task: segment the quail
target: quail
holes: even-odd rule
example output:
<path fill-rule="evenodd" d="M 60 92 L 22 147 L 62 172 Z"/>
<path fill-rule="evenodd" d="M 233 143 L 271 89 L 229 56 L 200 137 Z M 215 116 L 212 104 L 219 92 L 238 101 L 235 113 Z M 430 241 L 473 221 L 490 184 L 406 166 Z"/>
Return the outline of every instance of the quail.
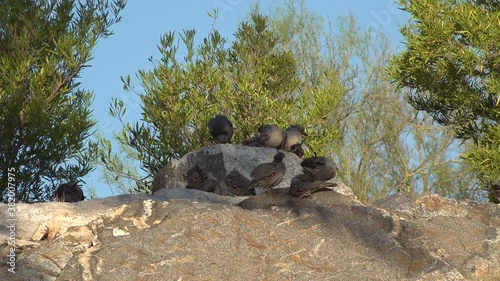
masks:
<path fill-rule="evenodd" d="M 286 165 L 282 160 L 286 157 L 282 152 L 278 152 L 274 157 L 273 162 L 269 163 L 263 163 L 258 165 L 251 173 L 252 181 L 250 182 L 249 189 L 257 187 L 266 188 L 270 190 L 275 186 L 279 184 L 283 180 L 286 170 Z"/>
<path fill-rule="evenodd" d="M 83 191 L 80 186 L 73 182 L 68 182 L 70 183 L 66 183 L 59 185 L 54 194 L 54 196 L 57 202 L 74 202 L 83 201 L 85 197 Z"/>
<path fill-rule="evenodd" d="M 291 148 L 291 152 L 295 154 L 299 157 L 302 158 L 304 154 L 304 152 L 302 148 L 302 145 L 300 143 L 293 145 Z"/>
<path fill-rule="evenodd" d="M 494 194 L 498 201 L 499 200 L 500 202 L 500 182 L 498 182 L 494 184 L 492 188 Z"/>
<path fill-rule="evenodd" d="M 320 181 L 315 181 L 310 175 L 306 174 L 296 175 L 291 181 L 290 188 L 290 194 L 295 197 L 304 198 L 310 196 L 311 194 L 327 188 L 337 186 L 337 183 L 328 182 Z"/>
<path fill-rule="evenodd" d="M 191 189 L 196 189 L 208 192 L 213 192 L 217 185 L 217 180 L 212 174 L 201 169 L 197 163 L 194 167 L 187 171 L 187 184 L 186 188 Z"/>
<path fill-rule="evenodd" d="M 216 115 L 214 118 L 210 119 L 208 123 L 208 127 L 209 131 L 215 140 L 219 143 L 231 143 L 231 139 L 233 134 L 233 126 L 231 122 L 224 116 L 220 115 Z"/>
<path fill-rule="evenodd" d="M 305 132 L 304 127 L 300 125 L 292 125 L 283 132 L 283 137 L 282 141 L 280 145 L 280 149 L 291 152 L 292 151 L 292 147 L 298 144 L 302 144 L 302 136 L 308 136 Z"/>
<path fill-rule="evenodd" d="M 326 181 L 331 179 L 335 177 L 337 172 L 337 168 L 335 164 L 331 161 L 330 161 L 325 157 L 321 157 L 315 156 L 313 157 L 307 158 L 302 161 L 301 164 L 304 173 L 312 177 L 316 181 Z"/>
<path fill-rule="evenodd" d="M 225 182 L 228 191 L 233 194 L 239 196 L 244 196 L 255 195 L 255 189 L 253 188 L 249 189 L 250 184 L 250 180 L 248 179 L 235 169 L 233 169 L 226 177 L 224 182 Z"/>
<path fill-rule="evenodd" d="M 281 145 L 283 138 L 283 133 L 281 129 L 277 125 L 273 124 L 263 125 L 258 128 L 259 135 L 251 139 L 244 142 L 243 145 L 262 147 L 268 147 L 277 148 Z"/>

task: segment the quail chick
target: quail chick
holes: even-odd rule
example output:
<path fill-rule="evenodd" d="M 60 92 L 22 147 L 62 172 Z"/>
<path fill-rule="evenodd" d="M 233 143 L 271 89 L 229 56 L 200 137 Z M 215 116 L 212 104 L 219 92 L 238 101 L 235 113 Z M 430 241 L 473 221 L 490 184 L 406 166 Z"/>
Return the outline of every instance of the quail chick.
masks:
<path fill-rule="evenodd" d="M 215 117 L 209 120 L 208 125 L 209 132 L 211 133 L 216 142 L 221 143 L 231 143 L 231 141 L 233 133 L 233 126 L 231 122 L 224 116 L 220 115 L 216 115 Z"/>
<path fill-rule="evenodd" d="M 253 188 L 249 189 L 250 184 L 250 180 L 248 179 L 235 169 L 234 169 L 226 176 L 225 181 L 225 183 L 228 191 L 233 194 L 239 196 L 244 196 L 255 195 L 255 189 Z"/>
<path fill-rule="evenodd" d="M 498 201 L 499 200 L 500 202 L 500 182 L 498 182 L 494 184 L 492 188 L 494 194 Z"/>
<path fill-rule="evenodd" d="M 294 177 L 291 182 L 290 187 L 290 194 L 295 197 L 304 198 L 309 196 L 313 193 L 326 189 L 329 187 L 333 187 L 337 185 L 336 183 L 327 182 L 321 181 L 316 181 L 309 175 L 305 174 L 301 174 Z"/>
<path fill-rule="evenodd" d="M 83 201 L 85 197 L 83 191 L 80 186 L 73 182 L 68 182 L 70 183 L 66 183 L 59 185 L 54 194 L 54 196 L 57 202 L 74 202 Z"/>
<path fill-rule="evenodd" d="M 259 135 L 242 143 L 245 145 L 261 147 L 268 147 L 277 148 L 281 145 L 283 138 L 283 132 L 278 126 L 274 124 L 268 125 L 263 125 L 258 128 Z"/>
<path fill-rule="evenodd" d="M 301 164 L 304 173 L 312 177 L 316 181 L 326 181 L 331 179 L 335 177 L 337 172 L 337 168 L 335 164 L 327 159 L 326 157 L 319 157 L 315 156 L 313 157 L 307 158 L 302 161 Z"/>
<path fill-rule="evenodd" d="M 186 188 L 191 189 L 196 189 L 208 192 L 213 192 L 217 185 L 217 180 L 212 174 L 201 169 L 197 163 L 194 167 L 187 171 L 187 184 Z"/>
<path fill-rule="evenodd" d="M 252 180 L 249 187 L 250 189 L 257 187 L 266 188 L 270 190 L 275 186 L 279 184 L 283 180 L 286 170 L 286 164 L 282 161 L 285 157 L 283 153 L 279 152 L 274 156 L 273 162 L 269 163 L 263 163 L 254 168 L 251 174 Z"/>
<path fill-rule="evenodd" d="M 291 148 L 291 152 L 295 154 L 299 157 L 302 158 L 304 154 L 304 152 L 302 148 L 302 146 L 299 142 L 299 144 L 293 145 Z"/>
<path fill-rule="evenodd" d="M 308 136 L 305 132 L 304 127 L 300 125 L 292 125 L 283 132 L 283 137 L 282 141 L 280 145 L 280 149 L 290 152 L 291 152 L 293 147 L 297 145 L 302 143 L 302 136 Z"/>

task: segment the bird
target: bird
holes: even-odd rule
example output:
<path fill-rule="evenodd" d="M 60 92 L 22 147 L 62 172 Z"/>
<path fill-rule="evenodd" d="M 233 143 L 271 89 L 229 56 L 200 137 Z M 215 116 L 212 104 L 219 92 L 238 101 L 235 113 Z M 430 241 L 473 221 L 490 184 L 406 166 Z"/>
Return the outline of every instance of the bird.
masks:
<path fill-rule="evenodd" d="M 249 189 L 250 183 L 251 181 L 240 173 L 240 172 L 235 169 L 233 169 L 226 177 L 224 181 L 227 187 L 227 190 L 231 193 L 238 196 L 244 196 L 255 195 L 255 189 L 253 188 Z"/>
<path fill-rule="evenodd" d="M 251 174 L 252 179 L 250 183 L 249 188 L 250 189 L 257 187 L 266 188 L 270 190 L 275 186 L 279 184 L 283 180 L 286 170 L 286 165 L 282 160 L 286 157 L 283 153 L 278 151 L 275 155 L 271 163 L 263 163 L 254 168 Z"/>
<path fill-rule="evenodd" d="M 189 169 L 186 174 L 187 176 L 187 184 L 186 188 L 191 189 L 196 189 L 208 192 L 213 192 L 217 185 L 217 180 L 212 174 L 201 169 L 197 163 L 193 168 Z"/>
<path fill-rule="evenodd" d="M 301 125 L 295 124 L 297 125 L 292 125 L 283 132 L 283 138 L 279 148 L 286 151 L 290 152 L 292 151 L 292 147 L 298 144 L 302 144 L 302 136 L 307 136 L 307 135 L 303 126 Z"/>
<path fill-rule="evenodd" d="M 55 200 L 58 202 L 74 202 L 83 201 L 85 198 L 83 191 L 79 185 L 76 184 L 78 183 L 73 182 L 70 182 L 66 183 L 60 184 L 54 193 Z"/>
<path fill-rule="evenodd" d="M 300 165 L 302 166 L 304 174 L 311 176 L 315 181 L 326 181 L 331 179 L 335 177 L 337 172 L 337 168 L 335 164 L 327 158 L 321 156 L 319 157 L 315 155 L 314 157 L 307 158 L 302 161 Z"/>
<path fill-rule="evenodd" d="M 231 143 L 231 139 L 233 134 L 233 126 L 231 122 L 227 119 L 227 117 L 220 115 L 216 115 L 214 118 L 210 119 L 208 123 L 208 127 L 209 131 L 215 140 L 219 143 Z"/>
<path fill-rule="evenodd" d="M 293 145 L 291 148 L 291 152 L 295 154 L 299 157 L 302 158 L 304 154 L 304 150 L 302 149 L 302 145 L 300 143 Z"/>
<path fill-rule="evenodd" d="M 295 197 L 304 198 L 310 196 L 311 194 L 327 188 L 332 187 L 339 185 L 337 183 L 321 181 L 314 180 L 310 175 L 306 174 L 301 174 L 296 176 L 291 180 L 290 189 L 290 194 Z"/>
<path fill-rule="evenodd" d="M 492 188 L 494 194 L 498 201 L 499 200 L 500 202 L 500 182 L 498 182 L 494 184 Z"/>
<path fill-rule="evenodd" d="M 281 145 L 283 138 L 283 133 L 281 129 L 277 125 L 273 124 L 268 124 L 262 125 L 258 128 L 259 135 L 244 142 L 243 143 L 244 145 L 262 147 L 268 147 L 277 148 Z"/>

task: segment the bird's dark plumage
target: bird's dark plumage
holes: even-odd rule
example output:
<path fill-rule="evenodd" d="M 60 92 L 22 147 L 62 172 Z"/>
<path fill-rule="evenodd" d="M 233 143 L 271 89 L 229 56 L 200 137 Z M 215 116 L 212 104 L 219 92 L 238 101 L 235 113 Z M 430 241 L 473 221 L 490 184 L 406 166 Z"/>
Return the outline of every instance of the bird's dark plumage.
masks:
<path fill-rule="evenodd" d="M 286 171 L 286 164 L 282 161 L 285 157 L 283 153 L 279 152 L 274 156 L 273 162 L 269 163 L 263 163 L 254 168 L 251 174 L 252 180 L 250 184 L 249 188 L 253 188 L 258 187 L 271 189 L 275 186 L 279 184 L 283 179 Z"/>
<path fill-rule="evenodd" d="M 309 196 L 313 193 L 326 189 L 329 187 L 333 187 L 337 185 L 336 183 L 320 181 L 316 181 L 309 175 L 305 174 L 301 174 L 294 177 L 291 182 L 290 187 L 290 194 L 295 197 L 304 198 Z"/>
<path fill-rule="evenodd" d="M 337 172 L 337 168 L 336 165 L 325 157 L 319 157 L 315 156 L 313 157 L 307 158 L 302 161 L 301 164 L 304 174 L 311 176 L 314 180 L 319 181 L 326 181 L 331 179 L 335 177 Z"/>
<path fill-rule="evenodd" d="M 220 115 L 216 115 L 215 117 L 209 120 L 208 125 L 209 132 L 210 132 L 215 140 L 219 143 L 231 143 L 231 141 L 233 133 L 233 126 L 231 122 L 224 116 Z"/>
<path fill-rule="evenodd" d="M 261 147 L 268 147 L 277 148 L 281 145 L 283 137 L 283 133 L 281 129 L 277 125 L 273 124 L 263 125 L 258 128 L 259 135 L 242 143 L 245 145 Z"/>
<path fill-rule="evenodd" d="M 296 124 L 291 126 L 284 131 L 282 135 L 283 135 L 283 138 L 279 148 L 286 151 L 291 152 L 293 147 L 297 145 L 302 143 L 302 136 L 307 136 L 307 135 L 303 126 L 301 125 Z"/>
<path fill-rule="evenodd" d="M 492 188 L 494 194 L 498 201 L 499 200 L 500 202 L 500 182 L 498 182 L 494 184 Z"/>
<path fill-rule="evenodd" d="M 217 180 L 212 174 L 201 169 L 197 163 L 194 167 L 187 171 L 187 184 L 186 188 L 191 189 L 196 189 L 208 192 L 213 192 L 217 185 Z"/>
<path fill-rule="evenodd" d="M 298 124 L 294 124 L 296 125 L 292 125 L 285 131 L 296 131 L 301 133 L 301 135 L 303 135 L 307 136 L 306 132 L 305 134 L 305 129 L 302 125 Z"/>
<path fill-rule="evenodd" d="M 304 154 L 304 152 L 302 148 L 301 144 L 296 144 L 291 147 L 291 152 L 295 154 L 299 157 L 302 158 Z"/>
<path fill-rule="evenodd" d="M 255 195 L 255 189 L 253 188 L 249 189 L 250 183 L 251 181 L 235 169 L 234 169 L 225 177 L 225 182 L 227 189 L 229 192 L 238 196 L 244 196 Z"/>
<path fill-rule="evenodd" d="M 66 183 L 59 185 L 54 194 L 54 196 L 57 202 L 74 202 L 83 201 L 85 198 L 83 191 L 80 186 L 73 182 L 68 182 L 70 183 Z"/>

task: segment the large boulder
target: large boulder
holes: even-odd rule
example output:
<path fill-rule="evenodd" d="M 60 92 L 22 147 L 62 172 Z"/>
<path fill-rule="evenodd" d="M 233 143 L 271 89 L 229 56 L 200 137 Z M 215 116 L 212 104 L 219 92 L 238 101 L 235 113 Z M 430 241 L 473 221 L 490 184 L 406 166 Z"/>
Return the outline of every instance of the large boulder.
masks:
<path fill-rule="evenodd" d="M 256 147 L 228 144 L 217 144 L 188 153 L 181 158 L 172 160 L 158 172 L 154 179 L 152 191 L 155 192 L 161 189 L 168 188 L 184 188 L 188 186 L 188 177 L 189 171 L 197 165 L 205 172 L 209 173 L 215 180 L 215 188 L 214 193 L 227 196 L 237 196 L 228 190 L 224 183 L 225 178 L 234 168 L 248 179 L 251 179 L 250 175 L 253 169 L 258 165 L 262 163 L 272 162 L 277 149 L 262 147 Z M 281 151 L 285 153 L 286 175 L 282 181 L 276 188 L 289 188 L 291 180 L 294 176 L 302 173 L 302 168 L 300 165 L 302 159 L 293 153 Z M 259 193 L 265 190 L 258 190 Z"/>
<path fill-rule="evenodd" d="M 218 144 L 191 152 L 179 159 L 173 159 L 166 165 L 155 175 L 153 183 L 152 192 L 156 193 L 161 190 L 170 189 L 183 189 L 189 186 L 189 181 L 193 170 L 197 167 L 208 175 L 209 184 L 214 186 L 213 193 L 225 196 L 242 196 L 229 189 L 224 182 L 226 176 L 234 170 L 238 172 L 249 180 L 251 180 L 251 173 L 256 166 L 262 163 L 272 162 L 274 156 L 277 152 L 276 148 L 258 147 L 228 144 Z M 301 165 L 302 159 L 293 153 L 282 151 L 285 155 L 284 162 L 286 166 L 286 172 L 282 181 L 273 189 L 289 188 L 292 178 L 295 176 L 303 173 Z M 334 191 L 350 197 L 356 199 L 354 192 L 339 180 L 335 178 L 330 181 L 338 185 L 332 188 Z M 256 192 L 261 193 L 267 190 L 258 188 Z M 176 193 L 182 194 L 182 190 Z"/>
<path fill-rule="evenodd" d="M 286 189 L 278 189 L 276 194 L 263 193 L 246 199 L 236 205 L 232 202 L 206 203 L 221 200 L 225 197 L 216 195 L 200 196 L 201 191 L 166 192 L 162 195 L 131 195 L 72 203 L 17 204 L 17 226 L 24 227 L 37 222 L 46 226 L 46 235 L 23 239 L 23 232 L 16 233 L 16 270 L 14 274 L 7 271 L 6 252 L 0 254 L 0 280 L 261 280 L 497 280 L 500 275 L 500 206 L 489 203 L 450 200 L 437 196 L 419 196 L 415 194 L 398 194 L 368 205 L 333 191 L 316 192 L 306 199 L 292 198 Z M 0 214 L 4 215 L 7 206 L 0 203 Z M 64 225 L 52 230 L 54 220 Z M 0 240 L 0 249 L 9 250 L 8 246 Z M 64 218 L 69 215 L 73 217 L 74 224 Z M 82 219 L 79 215 L 89 216 L 90 221 Z"/>

